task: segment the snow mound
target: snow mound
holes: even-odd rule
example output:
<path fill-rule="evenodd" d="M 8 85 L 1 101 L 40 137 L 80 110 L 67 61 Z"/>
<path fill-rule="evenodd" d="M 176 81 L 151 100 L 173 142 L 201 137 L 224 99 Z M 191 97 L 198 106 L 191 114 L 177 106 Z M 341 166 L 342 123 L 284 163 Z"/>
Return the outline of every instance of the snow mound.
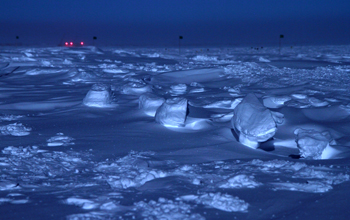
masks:
<path fill-rule="evenodd" d="M 165 99 L 157 96 L 150 93 L 148 93 L 141 95 L 139 98 L 139 108 L 143 110 L 147 115 L 154 117 L 158 108 L 165 102 Z"/>
<path fill-rule="evenodd" d="M 265 58 L 261 57 L 259 57 L 259 61 L 262 62 L 268 63 L 266 62 L 271 62 L 271 61 Z"/>
<path fill-rule="evenodd" d="M 25 117 L 22 115 L 2 115 L 4 116 L 0 116 L 0 122 L 1 120 L 4 121 L 14 121 L 19 119 L 20 118 Z"/>
<path fill-rule="evenodd" d="M 327 159 L 333 155 L 329 155 L 327 151 L 324 150 L 327 148 L 331 148 L 329 144 L 333 140 L 329 132 L 328 131 L 320 132 L 313 130 L 308 130 L 299 128 L 294 131 L 295 136 L 296 134 L 296 139 L 297 145 L 300 151 L 300 155 L 305 158 L 310 159 Z"/>
<path fill-rule="evenodd" d="M 61 74 L 66 73 L 70 70 L 64 69 L 32 69 L 34 70 L 30 70 L 26 72 L 26 75 L 34 75 L 51 74 Z M 49 64 L 50 66 L 50 63 Z"/>
<path fill-rule="evenodd" d="M 302 111 L 305 116 L 315 121 L 325 122 L 329 122 L 340 121 L 346 119 L 350 114 L 350 108 L 347 106 L 341 105 L 339 106 L 333 106 L 322 108 L 311 108 L 303 109 Z"/>
<path fill-rule="evenodd" d="M 224 183 L 219 184 L 219 188 L 255 188 L 262 185 L 254 180 L 254 176 L 249 176 L 242 174 L 241 174 L 230 178 L 224 181 Z"/>
<path fill-rule="evenodd" d="M 59 146 L 63 146 L 74 145 L 74 143 L 72 142 L 74 139 L 70 137 L 66 136 L 65 137 L 63 133 L 57 133 L 57 135 L 52 137 L 51 138 L 47 140 L 47 146 L 52 147 Z"/>
<path fill-rule="evenodd" d="M 147 203 L 143 201 L 138 202 L 134 204 L 135 206 L 135 211 L 141 211 L 141 216 L 142 214 L 143 219 L 151 220 L 156 219 L 163 220 L 167 219 L 180 220 L 204 220 L 205 218 L 198 214 L 191 214 L 191 206 L 180 201 L 174 201 L 163 198 L 159 198 L 157 202 L 152 200 Z"/>
<path fill-rule="evenodd" d="M 240 98 L 233 100 L 229 100 L 217 101 L 207 105 L 203 106 L 203 108 L 213 108 L 230 109 L 235 109 L 237 106 L 242 100 L 242 98 Z"/>
<path fill-rule="evenodd" d="M 65 202 L 66 204 L 71 205 L 75 205 L 81 207 L 83 209 L 87 210 L 94 209 L 98 207 L 98 204 L 97 204 L 90 200 L 78 198 L 72 197 L 73 198 L 68 198 Z"/>
<path fill-rule="evenodd" d="M 209 61 L 213 62 L 218 61 L 218 58 L 217 57 L 202 55 L 198 55 L 194 57 L 193 56 L 192 60 L 206 62 L 208 61 L 211 62 Z"/>
<path fill-rule="evenodd" d="M 169 91 L 171 95 L 175 96 L 185 94 L 187 90 L 187 85 L 185 84 L 177 84 L 179 85 L 174 85 L 170 86 L 170 91 Z"/>
<path fill-rule="evenodd" d="M 177 98 L 167 99 L 157 110 L 155 116 L 155 120 L 156 122 L 165 126 L 174 127 L 183 127 L 185 124 L 186 119 L 188 111 L 188 103 L 187 99 L 183 98 L 175 97 Z"/>
<path fill-rule="evenodd" d="M 179 200 L 188 201 L 192 201 L 213 208 L 228 212 L 247 212 L 249 204 L 242 200 L 237 197 L 233 197 L 233 196 L 227 194 L 223 195 L 220 193 L 207 193 L 199 196 L 193 195 L 180 196 Z"/>
<path fill-rule="evenodd" d="M 2 150 L 3 155 L 4 154 L 21 157 L 22 158 L 26 158 L 31 157 L 36 154 L 42 152 L 46 152 L 42 150 L 41 150 L 36 146 L 20 147 L 8 146 Z"/>
<path fill-rule="evenodd" d="M 317 107 L 323 107 L 328 105 L 330 104 L 326 101 L 323 101 L 313 97 L 312 97 L 308 99 L 310 100 L 309 101 L 312 106 Z"/>
<path fill-rule="evenodd" d="M 0 126 L 0 130 L 2 135 L 22 136 L 25 136 L 30 134 L 31 128 L 28 128 L 23 125 L 20 123 L 13 123 L 15 124 L 11 124 L 4 126 Z"/>
<path fill-rule="evenodd" d="M 87 94 L 83 100 L 83 104 L 90 107 L 99 107 L 97 108 L 109 107 L 111 102 L 111 94 L 110 87 L 104 84 L 94 84 Z"/>
<path fill-rule="evenodd" d="M 138 95 L 149 92 L 152 92 L 152 87 L 148 85 L 140 83 L 134 82 L 130 82 L 122 87 L 122 89 L 121 93 L 123 94 L 134 95 Z"/>
<path fill-rule="evenodd" d="M 12 181 L 2 180 L 0 183 L 0 191 L 11 190 L 13 190 L 17 188 L 17 186 L 19 190 L 20 187 L 16 185 L 18 184 L 17 183 Z M 0 204 L 5 201 L 2 200 L 2 202 L 0 199 Z M 10 199 L 9 200 L 10 202 Z"/>
<path fill-rule="evenodd" d="M 234 115 L 231 121 L 232 126 L 239 135 L 239 141 L 243 144 L 247 146 L 255 149 L 259 146 L 259 142 L 263 142 L 266 141 L 274 136 L 277 130 L 276 123 L 271 113 L 267 108 L 263 106 L 254 94 L 248 94 L 242 101 L 234 110 Z"/>
<path fill-rule="evenodd" d="M 318 193 L 322 193 L 327 192 L 332 189 L 334 188 L 329 184 L 317 181 L 308 181 L 305 183 L 292 183 L 288 182 L 284 183 L 273 183 L 271 184 L 275 186 L 274 190 L 282 190 L 297 191 L 301 192 Z"/>
<path fill-rule="evenodd" d="M 284 106 L 284 103 L 291 100 L 291 97 L 285 96 L 281 97 L 268 97 L 263 99 L 263 103 L 265 107 L 270 108 L 279 108 Z"/>

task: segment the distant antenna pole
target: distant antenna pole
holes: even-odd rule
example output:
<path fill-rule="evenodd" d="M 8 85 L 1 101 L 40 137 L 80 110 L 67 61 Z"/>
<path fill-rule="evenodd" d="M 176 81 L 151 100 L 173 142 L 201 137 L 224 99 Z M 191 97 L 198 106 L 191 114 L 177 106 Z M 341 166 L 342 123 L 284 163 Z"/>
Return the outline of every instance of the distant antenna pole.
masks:
<path fill-rule="evenodd" d="M 281 46 L 282 38 L 284 38 L 284 35 L 281 34 L 279 38 L 279 54 L 281 54 Z"/>
<path fill-rule="evenodd" d="M 179 36 L 179 54 L 180 56 L 181 48 L 181 41 L 183 38 L 183 36 Z"/>
<path fill-rule="evenodd" d="M 95 36 L 93 36 L 93 46 L 95 46 L 95 42 L 97 39 L 97 37 Z"/>

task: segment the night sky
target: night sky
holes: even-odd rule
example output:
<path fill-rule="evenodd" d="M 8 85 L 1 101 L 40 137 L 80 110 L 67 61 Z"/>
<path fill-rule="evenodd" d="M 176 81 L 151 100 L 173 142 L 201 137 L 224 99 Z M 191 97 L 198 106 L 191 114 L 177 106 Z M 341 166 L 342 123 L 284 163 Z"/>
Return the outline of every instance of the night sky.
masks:
<path fill-rule="evenodd" d="M 350 44 L 350 0 L 233 0 L 229 1 L 223 0 L 0 0 L 0 45 L 20 43 L 24 45 L 50 45 L 55 46 L 64 41 L 85 41 L 87 45 L 92 43 L 92 37 L 97 36 L 96 45 L 134 46 L 177 46 L 179 35 L 184 37 L 183 44 L 189 46 L 222 46 L 226 45 L 237 46 L 243 45 L 260 46 L 278 45 L 279 34 L 284 34 L 284 43 L 292 45 L 337 44 Z M 16 36 L 20 37 L 16 41 Z"/>

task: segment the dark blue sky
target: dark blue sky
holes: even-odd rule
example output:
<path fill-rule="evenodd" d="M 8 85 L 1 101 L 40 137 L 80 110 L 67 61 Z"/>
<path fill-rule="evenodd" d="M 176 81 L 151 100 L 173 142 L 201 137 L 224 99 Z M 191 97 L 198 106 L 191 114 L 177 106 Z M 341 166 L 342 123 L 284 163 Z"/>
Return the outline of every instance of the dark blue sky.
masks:
<path fill-rule="evenodd" d="M 278 38 L 281 33 L 285 35 L 284 42 L 292 45 L 323 44 L 350 44 L 350 0 L 233 0 L 229 1 L 223 0 L 69 0 L 0 0 L 0 44 L 15 43 L 15 35 L 20 36 L 19 41 L 24 44 L 39 44 L 56 45 L 62 41 L 78 41 L 83 40 L 87 43 L 91 43 L 93 36 L 98 36 L 97 43 L 101 45 L 119 45 L 176 46 L 178 42 L 178 35 L 184 35 L 183 44 L 190 45 L 206 45 L 210 46 L 219 45 L 271 45 L 278 44 Z"/>

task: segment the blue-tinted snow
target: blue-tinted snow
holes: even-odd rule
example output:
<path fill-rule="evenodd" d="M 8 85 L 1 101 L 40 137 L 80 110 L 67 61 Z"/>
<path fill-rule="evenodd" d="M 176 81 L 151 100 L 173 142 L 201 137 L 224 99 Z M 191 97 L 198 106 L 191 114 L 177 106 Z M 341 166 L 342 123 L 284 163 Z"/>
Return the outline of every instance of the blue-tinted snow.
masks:
<path fill-rule="evenodd" d="M 348 217 L 350 140 L 350 46 L 324 46 L 283 48 L 280 55 L 278 48 L 265 48 L 258 50 L 247 48 L 189 48 L 180 51 L 172 48 L 100 48 L 92 47 L 70 48 L 57 47 L 47 48 L 26 48 L 2 47 L 0 53 L 0 202 L 1 218 L 8 219 L 232 219 L 313 219 L 333 218 L 342 219 Z M 239 142 L 240 131 L 251 133 L 267 125 L 248 118 L 266 111 L 275 131 L 268 140 L 261 140 L 258 149 L 252 149 Z M 236 117 L 242 99 L 250 112 L 240 112 L 241 120 L 251 121 L 254 125 L 238 129 L 231 125 L 231 119 Z M 254 102 L 244 101 L 247 94 L 254 94 Z M 262 111 L 253 110 L 257 105 Z"/>

